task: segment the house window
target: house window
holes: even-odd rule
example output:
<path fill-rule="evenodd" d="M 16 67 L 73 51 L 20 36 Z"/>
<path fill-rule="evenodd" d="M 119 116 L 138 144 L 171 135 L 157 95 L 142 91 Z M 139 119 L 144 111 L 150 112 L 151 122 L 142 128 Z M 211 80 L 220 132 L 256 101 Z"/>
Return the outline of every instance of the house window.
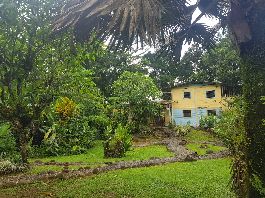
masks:
<path fill-rule="evenodd" d="M 184 92 L 184 98 L 191 98 L 191 93 L 189 92 Z"/>
<path fill-rule="evenodd" d="M 214 98 L 215 96 L 215 90 L 210 90 L 212 91 L 206 91 L 206 98 Z"/>
<path fill-rule="evenodd" d="M 183 117 L 191 117 L 191 110 L 183 110 Z"/>
<path fill-rule="evenodd" d="M 211 115 L 216 116 L 216 110 L 207 110 L 208 117 L 209 116 Z"/>

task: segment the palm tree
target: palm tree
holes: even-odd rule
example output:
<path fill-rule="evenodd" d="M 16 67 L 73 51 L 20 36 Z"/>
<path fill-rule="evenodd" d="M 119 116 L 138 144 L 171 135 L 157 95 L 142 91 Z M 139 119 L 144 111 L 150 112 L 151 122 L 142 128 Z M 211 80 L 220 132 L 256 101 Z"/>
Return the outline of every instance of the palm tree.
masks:
<path fill-rule="evenodd" d="M 237 177 L 240 172 L 234 173 L 234 184 L 240 197 L 263 197 L 262 193 L 256 186 L 257 181 L 265 185 L 265 127 L 262 123 L 265 116 L 265 106 L 260 98 L 265 95 L 265 0 L 200 0 L 194 5 L 190 5 L 188 0 L 71 0 L 68 4 L 64 6 L 61 16 L 56 21 L 54 27 L 54 31 L 62 31 L 70 27 L 74 27 L 75 38 L 80 41 L 86 40 L 93 32 L 97 32 L 99 39 L 109 39 L 109 45 L 113 48 L 125 48 L 129 49 L 134 44 L 159 46 L 165 53 L 172 55 L 177 61 L 180 57 L 181 47 L 184 41 L 194 41 L 208 45 L 213 42 L 216 29 L 207 27 L 206 25 L 198 23 L 199 19 L 204 15 L 210 15 L 220 19 L 220 26 L 224 27 L 228 26 L 235 44 L 239 49 L 242 60 L 242 75 L 244 83 L 245 115 L 245 125 L 248 141 L 247 150 L 244 158 L 247 163 L 244 167 L 248 176 L 244 179 Z M 191 20 L 192 15 L 197 7 L 201 10 L 202 14 L 193 22 Z"/>

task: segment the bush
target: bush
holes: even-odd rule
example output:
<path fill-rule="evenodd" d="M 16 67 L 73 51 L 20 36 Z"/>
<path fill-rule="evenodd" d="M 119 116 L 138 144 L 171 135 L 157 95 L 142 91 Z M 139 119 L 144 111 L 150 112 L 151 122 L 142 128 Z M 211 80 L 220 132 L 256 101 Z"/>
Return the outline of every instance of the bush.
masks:
<path fill-rule="evenodd" d="M 200 119 L 200 127 L 206 129 L 213 129 L 218 121 L 218 120 L 217 116 L 211 115 L 203 117 Z"/>
<path fill-rule="evenodd" d="M 10 130 L 10 128 L 9 124 L 2 124 L 4 125 L 0 125 L 0 159 L 7 159 L 11 161 L 16 162 L 20 161 L 20 156 L 16 146 L 16 141 Z"/>
<path fill-rule="evenodd" d="M 104 114 L 100 114 L 102 115 L 95 115 L 89 116 L 89 125 L 94 128 L 95 128 L 97 132 L 96 134 L 96 138 L 99 139 L 103 139 L 107 138 L 105 136 L 105 132 L 107 128 L 111 123 L 111 122 L 110 118 L 106 115 Z"/>
<path fill-rule="evenodd" d="M 192 127 L 189 125 L 180 126 L 182 125 L 177 125 L 174 127 L 174 131 L 175 131 L 177 136 L 185 137 L 183 136 L 185 136 L 192 131 Z"/>
<path fill-rule="evenodd" d="M 67 155 L 72 154 L 79 154 L 84 152 L 93 145 L 91 143 L 95 140 L 96 130 L 90 126 L 90 121 L 88 117 L 84 113 L 82 109 L 73 101 L 65 97 L 56 101 L 55 107 L 52 106 L 45 115 L 45 126 L 43 126 L 44 138 L 41 145 L 39 146 L 32 147 L 31 151 L 31 155 L 36 157 L 45 156 Z"/>
<path fill-rule="evenodd" d="M 50 129 L 46 132 L 44 137 L 43 144 L 40 148 L 43 152 L 39 153 L 45 156 L 56 155 L 60 155 L 79 154 L 84 152 L 91 147 L 92 143 L 95 139 L 95 130 L 88 125 L 88 121 L 86 117 L 76 117 L 68 120 L 64 122 L 55 122 Z"/>
<path fill-rule="evenodd" d="M 240 98 L 234 100 L 234 102 L 230 104 L 230 108 L 223 112 L 222 116 L 219 121 L 214 128 L 214 132 L 218 137 L 222 139 L 223 143 L 228 147 L 230 151 L 233 156 L 232 169 L 233 188 L 240 197 L 244 197 L 247 192 L 247 188 L 249 175 L 248 170 L 249 164 L 248 166 L 247 154 L 248 140 L 246 135 L 246 131 L 244 125 L 244 113 L 243 102 Z"/>
<path fill-rule="evenodd" d="M 62 97 L 56 101 L 55 108 L 55 112 L 59 115 L 62 120 L 72 118 L 70 117 L 74 117 L 77 112 L 78 108 L 77 109 L 77 104 L 73 101 L 67 97 Z"/>
<path fill-rule="evenodd" d="M 125 156 L 126 150 L 127 152 L 130 148 L 132 144 L 132 137 L 127 128 L 122 126 L 120 123 L 116 129 L 115 128 L 114 134 L 112 134 L 112 130 L 109 126 L 106 132 L 107 133 L 109 137 L 110 135 L 109 139 L 104 142 L 104 156 L 106 157 L 110 157 L 119 158 Z"/>
<path fill-rule="evenodd" d="M 15 164 L 8 160 L 3 160 L 1 161 L 0 162 L 0 175 L 4 175 L 8 174 L 13 173 L 21 172 L 29 168 L 28 167 L 28 166 L 24 164 L 25 165 L 19 164 Z"/>

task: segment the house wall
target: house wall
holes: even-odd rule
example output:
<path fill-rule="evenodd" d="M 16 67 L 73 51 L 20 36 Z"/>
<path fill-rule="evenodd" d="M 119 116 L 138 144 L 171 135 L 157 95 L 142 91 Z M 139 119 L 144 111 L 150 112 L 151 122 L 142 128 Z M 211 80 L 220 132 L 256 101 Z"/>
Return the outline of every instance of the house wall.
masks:
<path fill-rule="evenodd" d="M 178 125 L 186 125 L 188 124 L 195 127 L 199 125 L 200 118 L 203 116 L 207 116 L 207 110 L 216 110 L 217 115 L 220 115 L 222 109 L 225 103 L 221 95 L 221 85 L 191 85 L 189 86 L 177 87 L 172 89 L 172 120 Z M 215 98 L 207 98 L 205 92 L 215 90 Z M 191 110 L 191 117 L 183 117 L 183 110 Z M 184 98 L 184 92 L 191 92 L 191 98 Z"/>
<path fill-rule="evenodd" d="M 208 115 L 207 110 L 216 110 L 216 114 L 219 115 L 221 114 L 221 108 L 214 108 L 208 109 L 206 108 L 202 109 L 196 108 L 198 109 L 190 109 L 186 108 L 184 109 L 172 109 L 172 122 L 173 120 L 176 125 L 188 125 L 192 126 L 197 127 L 199 126 L 201 117 L 207 116 Z M 183 110 L 191 110 L 191 117 L 183 117 Z"/>

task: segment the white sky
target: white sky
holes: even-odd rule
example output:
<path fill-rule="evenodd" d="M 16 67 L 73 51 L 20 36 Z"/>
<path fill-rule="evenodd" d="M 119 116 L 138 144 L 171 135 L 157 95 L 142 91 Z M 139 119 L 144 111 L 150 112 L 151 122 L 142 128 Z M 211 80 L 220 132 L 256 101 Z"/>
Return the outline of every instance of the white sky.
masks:
<path fill-rule="evenodd" d="M 197 22 L 199 23 L 203 23 L 209 26 L 213 26 L 217 24 L 218 22 L 218 20 L 214 18 L 211 18 L 204 16 Z M 142 50 L 136 50 L 138 51 L 133 54 L 137 56 L 138 55 L 144 54 L 148 52 L 153 52 L 156 50 L 153 48 L 147 47 Z M 194 13 L 192 17 L 192 20 L 195 20 L 200 14 L 201 13 L 199 9 L 197 8 Z M 184 44 L 182 50 L 182 57 L 187 50 L 188 50 L 189 46 L 188 44 Z M 190 4 L 192 5 L 196 4 L 196 0 L 190 0 Z"/>

